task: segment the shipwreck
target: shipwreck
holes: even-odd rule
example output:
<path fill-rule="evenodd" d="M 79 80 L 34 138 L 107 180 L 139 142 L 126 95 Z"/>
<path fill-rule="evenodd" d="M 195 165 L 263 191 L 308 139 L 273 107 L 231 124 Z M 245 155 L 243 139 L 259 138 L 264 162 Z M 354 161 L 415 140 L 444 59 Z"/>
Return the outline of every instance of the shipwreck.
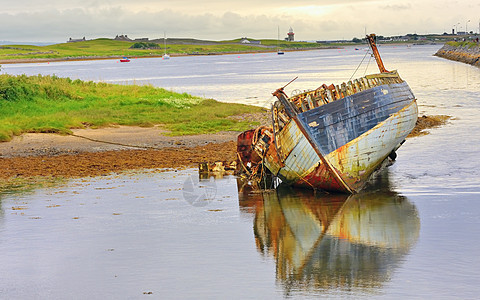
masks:
<path fill-rule="evenodd" d="M 375 42 L 375 34 L 370 34 L 367 38 L 380 72 L 340 84 L 323 85 L 316 89 L 288 97 L 284 90 L 286 86 L 276 90 L 273 94 L 277 98 L 271 108 L 272 124 L 244 132 L 238 136 L 237 149 L 237 170 L 252 179 L 261 179 L 268 175 L 279 178 L 283 184 L 337 192 L 356 193 L 361 190 L 376 171 L 393 163 L 396 157 L 396 151 L 404 142 L 406 137 L 413 129 L 417 120 L 418 110 L 416 99 L 407 83 L 400 77 L 397 71 L 386 71 Z"/>

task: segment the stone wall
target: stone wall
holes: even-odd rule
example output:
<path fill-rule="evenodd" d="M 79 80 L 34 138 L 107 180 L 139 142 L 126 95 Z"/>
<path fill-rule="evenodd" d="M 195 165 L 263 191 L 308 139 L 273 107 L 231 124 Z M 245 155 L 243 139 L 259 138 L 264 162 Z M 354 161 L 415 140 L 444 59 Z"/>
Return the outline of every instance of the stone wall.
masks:
<path fill-rule="evenodd" d="M 480 67 L 480 44 L 474 45 L 471 44 L 463 46 L 453 46 L 446 43 L 442 48 L 437 51 L 434 55 L 440 57 L 469 64 Z"/>

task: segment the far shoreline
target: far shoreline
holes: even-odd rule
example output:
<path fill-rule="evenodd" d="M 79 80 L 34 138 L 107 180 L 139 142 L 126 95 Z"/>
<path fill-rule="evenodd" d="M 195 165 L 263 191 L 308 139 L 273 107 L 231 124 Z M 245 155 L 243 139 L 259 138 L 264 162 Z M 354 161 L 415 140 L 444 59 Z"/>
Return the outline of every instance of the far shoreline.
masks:
<path fill-rule="evenodd" d="M 126 57 L 124 56 L 87 56 L 85 57 L 74 57 L 52 58 L 31 58 L 0 60 L 0 65 L 5 64 L 40 63 L 56 62 L 73 61 L 83 61 L 106 60 L 116 60 Z M 272 49 L 272 50 L 239 51 L 225 52 L 194 53 L 172 53 L 168 55 L 171 57 L 203 56 L 220 55 L 252 54 L 269 53 L 276 53 L 276 50 Z M 344 47 L 331 46 L 323 47 L 303 49 L 281 49 L 285 52 L 312 51 L 315 50 L 341 49 Z M 162 55 L 147 55 L 143 56 L 126 56 L 132 59 L 155 58 L 162 58 Z"/>
<path fill-rule="evenodd" d="M 84 61 L 107 60 L 118 60 L 125 57 L 129 57 L 131 59 L 156 58 L 162 58 L 163 55 L 146 55 L 142 56 L 96 56 L 74 57 L 46 58 L 29 58 L 7 59 L 0 59 L 0 65 L 4 64 L 41 63 L 75 61 Z M 276 49 L 272 48 L 267 50 L 242 51 L 220 52 L 194 53 L 169 53 L 169 57 L 179 57 L 200 56 L 223 55 L 250 54 L 273 53 L 277 53 Z M 350 44 L 343 46 L 327 46 L 323 47 L 301 48 L 298 49 L 294 48 L 290 48 L 282 49 L 282 51 L 287 52 L 312 51 L 317 50 L 342 49 L 349 47 L 360 47 L 360 45 Z M 390 43 L 386 44 L 379 44 L 382 46 L 392 46 L 411 45 L 411 43 Z M 417 44 L 419 47 L 427 44 Z"/>

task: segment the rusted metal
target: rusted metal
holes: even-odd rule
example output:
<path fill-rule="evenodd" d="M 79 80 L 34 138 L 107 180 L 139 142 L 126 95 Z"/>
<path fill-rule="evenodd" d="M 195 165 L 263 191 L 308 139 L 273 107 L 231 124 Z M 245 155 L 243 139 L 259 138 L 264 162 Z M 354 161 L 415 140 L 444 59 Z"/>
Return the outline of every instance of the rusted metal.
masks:
<path fill-rule="evenodd" d="M 333 84 L 329 85 L 324 84 L 315 90 L 298 93 L 291 97 L 287 96 L 283 87 L 276 90 L 273 94 L 278 99 L 272 107 L 272 127 L 261 127 L 253 131 L 247 131 L 239 136 L 239 166 L 247 164 L 243 169 L 252 178 L 262 176 L 264 167 L 287 184 L 326 190 L 350 193 L 358 192 L 365 184 L 374 172 L 391 161 L 392 154 L 403 142 L 405 138 L 414 127 L 418 113 L 416 99 L 407 84 L 400 77 L 396 71 L 387 72 L 380 63 L 382 73 L 369 75 L 338 85 Z"/>
<path fill-rule="evenodd" d="M 366 37 L 373 52 L 373 54 L 377 63 L 378 66 L 381 73 L 386 73 L 388 72 L 385 67 L 384 68 L 383 62 L 378 51 L 375 40 L 376 36 L 375 34 L 371 34 Z"/>

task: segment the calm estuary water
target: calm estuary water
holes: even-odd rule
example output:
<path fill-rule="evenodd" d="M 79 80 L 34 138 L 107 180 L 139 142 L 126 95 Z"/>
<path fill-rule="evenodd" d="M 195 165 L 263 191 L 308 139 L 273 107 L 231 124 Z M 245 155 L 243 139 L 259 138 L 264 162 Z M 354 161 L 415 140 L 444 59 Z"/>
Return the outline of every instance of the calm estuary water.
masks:
<path fill-rule="evenodd" d="M 431 130 L 429 135 L 409 139 L 398 151 L 397 162 L 379 175 L 365 192 L 354 196 L 314 194 L 308 191 L 283 188 L 273 192 L 252 192 L 251 187 L 233 176 L 199 181 L 196 170 L 153 172 L 130 172 L 101 177 L 70 180 L 27 190 L 13 189 L 0 194 L 0 299 L 283 299 L 343 298 L 366 299 L 479 299 L 480 239 L 480 160 L 478 156 L 480 141 L 480 68 L 432 57 L 440 45 L 405 47 L 379 47 L 386 69 L 396 69 L 410 85 L 418 100 L 420 114 L 453 116 L 448 125 Z M 323 83 L 342 82 L 350 78 L 364 56 L 364 50 L 344 49 L 286 53 L 283 57 L 272 54 L 254 54 L 173 58 L 167 61 L 159 59 L 133 59 L 129 64 L 120 64 L 116 60 L 4 65 L 1 72 L 12 74 L 54 74 L 58 76 L 126 84 L 150 84 L 223 101 L 268 105 L 272 91 L 299 76 L 286 90 L 314 88 Z M 355 77 L 363 76 L 365 68 L 360 66 Z M 377 71 L 372 60 L 368 73 Z"/>

